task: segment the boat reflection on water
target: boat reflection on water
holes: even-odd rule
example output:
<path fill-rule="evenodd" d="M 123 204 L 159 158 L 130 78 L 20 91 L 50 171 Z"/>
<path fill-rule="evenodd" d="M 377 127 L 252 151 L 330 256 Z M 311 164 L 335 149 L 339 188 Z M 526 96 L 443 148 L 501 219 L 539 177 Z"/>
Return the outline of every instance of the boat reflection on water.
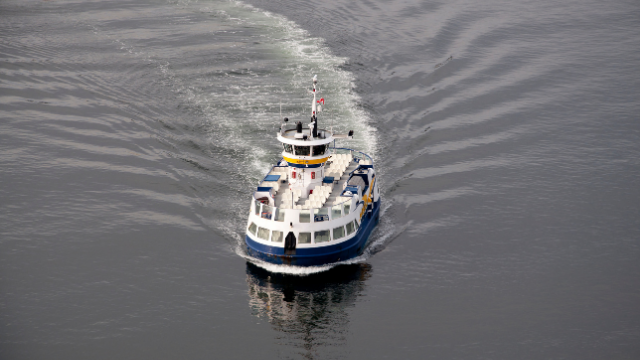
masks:
<path fill-rule="evenodd" d="M 307 276 L 300 276 L 272 273 L 247 262 L 247 280 L 249 288 L 250 306 L 254 315 L 268 320 L 275 330 L 285 334 L 277 339 L 287 349 L 295 348 L 306 358 L 314 358 L 320 351 L 324 356 L 333 351 L 339 351 L 339 345 L 346 343 L 349 321 L 349 311 L 364 288 L 365 282 L 370 275 L 371 268 L 370 264 L 356 264 L 336 267 L 326 272 Z"/>

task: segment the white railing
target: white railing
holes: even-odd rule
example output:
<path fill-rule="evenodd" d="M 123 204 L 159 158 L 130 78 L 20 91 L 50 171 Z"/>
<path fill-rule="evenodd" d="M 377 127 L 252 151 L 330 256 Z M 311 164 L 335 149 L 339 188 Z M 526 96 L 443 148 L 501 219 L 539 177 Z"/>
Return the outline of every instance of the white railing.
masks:
<path fill-rule="evenodd" d="M 252 214 L 264 219 L 276 222 L 283 222 L 287 221 L 295 223 L 316 223 L 338 219 L 353 213 L 358 204 L 353 204 L 353 199 L 351 198 L 329 207 L 302 209 L 290 209 L 280 208 L 263 203 L 253 198 L 251 209 Z"/>
<path fill-rule="evenodd" d="M 331 151 L 335 154 L 350 154 L 352 155 L 354 159 L 361 160 L 368 160 L 372 162 L 370 163 L 373 163 L 373 159 L 368 155 L 362 152 L 355 150 L 347 148 L 330 148 Z"/>
<path fill-rule="evenodd" d="M 292 133 L 295 134 L 296 130 L 296 128 L 295 124 L 291 124 L 291 125 L 288 124 L 284 126 L 284 131 L 280 132 L 283 137 L 288 137 L 293 136 Z M 319 128 L 317 131 L 318 137 L 316 138 L 321 139 L 325 139 L 330 136 L 332 136 L 331 132 L 325 129 Z M 304 134 L 308 136 L 312 135 L 311 134 L 311 129 L 308 127 L 303 127 L 302 132 Z"/>

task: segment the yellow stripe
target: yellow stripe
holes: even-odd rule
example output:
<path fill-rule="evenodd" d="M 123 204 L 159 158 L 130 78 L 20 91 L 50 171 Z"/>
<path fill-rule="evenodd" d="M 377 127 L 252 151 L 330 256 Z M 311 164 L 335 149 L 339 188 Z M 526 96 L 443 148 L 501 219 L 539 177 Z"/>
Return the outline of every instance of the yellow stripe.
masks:
<path fill-rule="evenodd" d="M 297 164 L 317 164 L 326 162 L 329 158 L 329 157 L 324 158 L 320 159 L 308 160 L 296 159 L 292 158 L 284 157 L 284 160 L 290 163 Z"/>
<path fill-rule="evenodd" d="M 370 186 L 368 195 L 366 194 L 363 195 L 363 201 L 364 201 L 362 210 L 361 211 L 360 217 L 362 220 L 363 215 L 364 215 L 368 205 L 370 203 L 373 201 L 373 194 L 372 196 L 373 187 L 375 184 L 375 174 L 372 178 L 371 186 Z"/>

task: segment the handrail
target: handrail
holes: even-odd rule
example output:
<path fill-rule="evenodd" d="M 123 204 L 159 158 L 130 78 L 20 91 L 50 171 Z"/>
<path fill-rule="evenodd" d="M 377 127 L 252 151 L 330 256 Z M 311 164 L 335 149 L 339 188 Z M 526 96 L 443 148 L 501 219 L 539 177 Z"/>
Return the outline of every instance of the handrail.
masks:
<path fill-rule="evenodd" d="M 267 204 L 261 203 L 261 205 L 266 205 L 272 207 L 273 209 L 277 209 L 280 211 L 296 211 L 298 212 L 303 210 L 307 210 L 322 209 L 320 208 L 297 209 L 285 208 L 273 206 Z M 322 208 L 331 209 L 333 206 L 342 205 L 350 201 L 352 201 L 351 197 L 350 199 L 325 207 L 322 207 Z M 259 201 L 255 198 L 255 194 L 253 197 L 253 201 Z"/>
<path fill-rule="evenodd" d="M 322 209 L 320 208 L 315 208 L 301 209 L 297 209 L 285 208 L 273 206 L 267 204 L 261 203 L 262 205 L 266 205 L 272 207 L 273 209 L 277 209 L 283 211 L 298 211 L 307 210 Z M 351 201 L 351 197 L 350 199 L 325 207 L 321 208 L 331 209 L 333 206 L 342 205 L 350 201 Z M 258 201 L 257 200 L 254 195 L 253 199 L 254 201 Z"/>
<path fill-rule="evenodd" d="M 254 200 L 252 201 L 252 205 L 250 214 L 254 215 L 258 217 L 267 219 L 270 221 L 276 221 L 274 215 L 276 210 L 280 212 L 287 213 L 292 213 L 299 216 L 301 211 L 308 211 L 311 217 L 318 208 L 300 209 L 294 209 L 280 208 L 259 202 Z M 358 206 L 363 203 L 362 199 L 361 199 L 355 203 L 350 210 L 348 214 L 356 213 Z M 331 211 L 333 207 L 338 205 L 342 206 L 346 203 L 353 200 L 351 199 L 345 201 L 331 206 L 323 209 L 328 209 L 328 214 L 332 213 Z M 271 212 L 266 211 L 265 206 L 271 207 Z M 259 203 L 259 207 L 257 213 L 255 212 L 257 203 Z M 329 215 L 331 219 L 334 215 Z M 346 216 L 346 214 L 340 217 Z"/>
<path fill-rule="evenodd" d="M 323 140 L 333 136 L 333 134 L 330 130 L 322 128 L 318 128 L 317 131 L 318 135 L 317 139 L 321 139 Z M 282 137 L 287 138 L 286 134 L 297 130 L 295 125 L 289 126 L 291 125 L 285 125 L 284 129 L 277 133 Z M 307 135 L 311 135 L 311 128 L 309 127 L 303 127 L 302 129 L 302 133 Z"/>
<path fill-rule="evenodd" d="M 370 160 L 373 161 L 373 159 L 367 154 L 360 151 L 348 148 L 341 148 L 331 147 L 328 149 L 335 150 L 346 150 L 352 152 L 358 153 L 363 155 Z"/>

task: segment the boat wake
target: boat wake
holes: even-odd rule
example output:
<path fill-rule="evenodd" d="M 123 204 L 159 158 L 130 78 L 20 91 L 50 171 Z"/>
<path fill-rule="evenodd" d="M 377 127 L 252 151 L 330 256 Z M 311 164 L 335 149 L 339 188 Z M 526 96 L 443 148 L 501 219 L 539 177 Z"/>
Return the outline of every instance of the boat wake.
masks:
<path fill-rule="evenodd" d="M 251 258 L 242 250 L 233 250 L 244 246 L 245 217 L 250 197 L 249 192 L 280 156 L 282 148 L 268 140 L 276 130 L 281 116 L 308 118 L 308 79 L 316 74 L 323 79 L 318 94 L 332 100 L 323 107 L 323 125 L 341 133 L 353 129 L 356 134 L 349 144 L 376 158 L 377 152 L 376 132 L 358 94 L 354 90 L 355 77 L 343 67 L 348 59 L 336 56 L 327 47 L 323 38 L 314 37 L 288 18 L 236 1 L 209 1 L 204 8 L 202 2 L 186 0 L 169 1 L 173 9 L 167 17 L 182 27 L 184 47 L 157 47 L 128 38 L 125 33 L 86 21 L 96 36 L 110 41 L 134 62 L 149 68 L 149 80 L 139 87 L 151 93 L 158 87 L 171 94 L 168 98 L 175 99 L 175 114 L 167 116 L 155 111 L 143 112 L 151 124 L 154 119 L 163 125 L 156 130 L 155 124 L 148 129 L 162 145 L 162 156 L 167 159 L 177 159 L 193 165 L 195 171 L 181 171 L 175 176 L 183 183 L 192 185 L 195 215 L 206 228 L 220 235 L 229 242 L 230 250 L 260 266 L 259 261 Z M 364 261 L 364 256 L 354 260 L 303 270 L 270 266 L 271 271 L 297 273 L 302 275 L 325 271 L 335 266 Z"/>

